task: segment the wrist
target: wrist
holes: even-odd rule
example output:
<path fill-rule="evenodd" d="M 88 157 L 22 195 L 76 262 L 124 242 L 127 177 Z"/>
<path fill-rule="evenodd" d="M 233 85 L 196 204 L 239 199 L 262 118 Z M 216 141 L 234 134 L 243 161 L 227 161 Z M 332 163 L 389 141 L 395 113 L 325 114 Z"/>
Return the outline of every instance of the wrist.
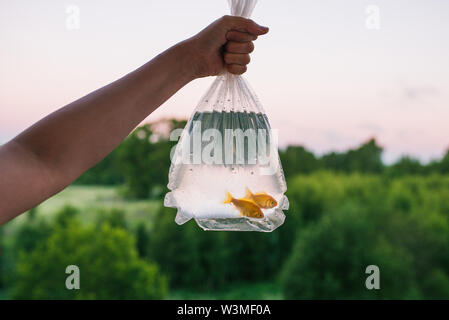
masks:
<path fill-rule="evenodd" d="M 181 76 L 187 83 L 195 79 L 200 77 L 200 69 L 198 61 L 199 56 L 195 49 L 194 39 L 188 39 L 175 45 L 174 50 L 176 50 L 177 60 L 180 65 L 179 70 L 180 68 Z"/>

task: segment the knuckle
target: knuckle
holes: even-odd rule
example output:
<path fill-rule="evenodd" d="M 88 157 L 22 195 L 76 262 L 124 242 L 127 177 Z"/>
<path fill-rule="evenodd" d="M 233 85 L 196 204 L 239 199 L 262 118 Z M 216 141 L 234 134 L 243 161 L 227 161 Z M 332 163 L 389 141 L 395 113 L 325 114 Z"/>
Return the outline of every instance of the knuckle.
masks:
<path fill-rule="evenodd" d="M 234 17 L 229 15 L 224 15 L 220 20 L 226 25 L 232 24 L 230 23 L 233 21 Z"/>
<path fill-rule="evenodd" d="M 232 31 L 228 31 L 226 34 L 227 41 L 228 40 L 235 40 L 235 33 L 231 30 Z"/>
<path fill-rule="evenodd" d="M 248 42 L 247 45 L 247 52 L 250 53 L 254 51 L 254 44 L 252 42 Z"/>

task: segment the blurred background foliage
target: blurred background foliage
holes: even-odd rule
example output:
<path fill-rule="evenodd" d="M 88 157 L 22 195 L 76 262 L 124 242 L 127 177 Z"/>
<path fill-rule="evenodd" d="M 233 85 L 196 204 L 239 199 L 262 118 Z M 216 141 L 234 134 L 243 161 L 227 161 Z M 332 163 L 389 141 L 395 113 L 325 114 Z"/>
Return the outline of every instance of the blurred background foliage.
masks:
<path fill-rule="evenodd" d="M 290 204 L 285 224 L 272 233 L 216 232 L 203 232 L 192 220 L 181 227 L 174 223 L 175 210 L 163 207 L 163 197 L 167 189 L 170 151 L 175 144 L 167 138 L 173 129 L 184 127 L 185 121 L 164 120 L 137 128 L 119 147 L 100 163 L 85 173 L 70 187 L 26 214 L 0 227 L 0 299 L 162 299 L 166 298 L 187 299 L 215 298 L 232 299 L 449 299 L 449 151 L 442 159 L 425 164 L 406 156 L 389 166 L 382 163 L 382 149 L 373 138 L 354 150 L 317 156 L 301 146 L 291 146 L 279 152 L 287 180 Z M 81 290 L 65 290 L 65 267 L 73 263 L 81 268 Z M 372 264 L 380 267 L 380 290 L 366 290 L 366 267 Z"/>

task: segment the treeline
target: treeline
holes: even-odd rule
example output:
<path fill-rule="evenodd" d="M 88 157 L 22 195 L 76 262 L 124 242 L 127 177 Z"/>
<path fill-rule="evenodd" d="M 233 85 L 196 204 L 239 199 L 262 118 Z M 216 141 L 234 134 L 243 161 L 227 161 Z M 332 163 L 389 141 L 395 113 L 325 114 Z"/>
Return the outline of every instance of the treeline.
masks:
<path fill-rule="evenodd" d="M 426 175 L 434 173 L 439 174 L 445 174 L 449 173 L 449 150 L 441 160 L 436 160 L 432 161 L 427 164 L 423 164 L 417 159 L 407 156 L 402 157 L 395 163 L 391 165 L 385 165 L 382 160 L 382 154 L 383 150 L 373 138 L 360 146 L 360 147 L 339 153 L 335 152 L 328 153 L 320 157 L 315 156 L 313 153 L 301 146 L 290 146 L 285 149 L 280 151 L 280 156 L 286 176 L 292 176 L 297 174 L 310 173 L 321 170 L 328 170 L 345 173 L 356 173 L 383 174 L 390 176 L 421 175 Z"/>
<path fill-rule="evenodd" d="M 180 227 L 174 223 L 175 209 L 161 208 L 154 223 L 145 253 L 148 258 L 158 263 L 167 276 L 172 287 L 196 290 L 218 290 L 225 284 L 240 282 L 258 282 L 273 281 L 280 284 L 285 299 L 384 299 L 449 298 L 449 207 L 449 177 L 443 176 L 387 178 L 380 175 L 341 174 L 326 172 L 319 172 L 308 175 L 300 175 L 289 179 L 287 195 L 290 202 L 290 208 L 286 213 L 285 224 L 272 233 L 228 232 L 204 232 L 192 221 Z M 381 290 L 367 290 L 365 286 L 367 265 L 377 265 L 381 273 Z"/>
<path fill-rule="evenodd" d="M 139 127 L 117 148 L 101 162 L 89 170 L 78 179 L 74 184 L 95 185 L 124 185 L 125 195 L 131 198 L 147 198 L 158 199 L 165 193 L 170 165 L 169 155 L 176 142 L 168 140 L 169 133 L 174 129 L 184 127 L 187 121 L 169 120 L 160 121 Z M 392 165 L 385 165 L 382 160 L 382 148 L 377 144 L 375 139 L 371 139 L 357 148 L 342 152 L 332 152 L 319 157 L 302 146 L 291 146 L 279 151 L 281 160 L 286 177 L 302 174 L 307 174 L 322 170 L 327 170 L 346 173 L 357 173 L 384 174 L 389 176 L 424 175 L 435 173 L 449 174 L 449 150 L 441 160 L 423 164 L 419 160 L 405 156 Z"/>
<path fill-rule="evenodd" d="M 335 173 L 322 171 L 307 175 L 299 175 L 288 179 L 288 196 L 290 205 L 284 225 L 271 233 L 241 232 L 204 232 L 192 220 L 179 227 L 174 221 L 176 210 L 161 206 L 156 213 L 148 213 L 149 223 L 130 226 L 125 212 L 113 210 L 88 213 L 96 218 L 91 222 L 81 223 L 74 208 L 64 208 L 50 221 L 38 212 L 29 216 L 15 233 L 8 236 L 9 245 L 0 258 L 0 268 L 8 277 L 2 280 L 11 298 L 72 299 L 76 298 L 147 299 L 167 297 L 167 288 L 192 292 L 221 291 L 234 284 L 276 283 L 286 299 L 449 299 L 449 176 L 438 175 L 389 178 L 381 175 Z M 83 290 L 66 290 L 63 285 L 66 276 L 62 271 L 69 264 L 77 264 L 83 271 Z M 369 290 L 365 287 L 366 269 L 371 264 L 380 268 L 381 290 Z M 258 297 L 255 291 L 251 298 Z"/>

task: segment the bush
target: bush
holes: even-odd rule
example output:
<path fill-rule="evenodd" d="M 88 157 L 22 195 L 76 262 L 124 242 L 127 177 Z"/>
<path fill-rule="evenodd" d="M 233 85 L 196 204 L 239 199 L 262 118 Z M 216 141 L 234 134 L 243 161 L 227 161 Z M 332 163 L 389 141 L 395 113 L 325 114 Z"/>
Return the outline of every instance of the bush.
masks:
<path fill-rule="evenodd" d="M 250 282 L 271 280 L 278 273 L 281 253 L 284 249 L 279 245 L 279 236 L 276 232 L 272 233 L 236 232 L 218 232 L 204 231 L 192 220 L 179 227 L 174 221 L 176 210 L 162 207 L 158 213 L 154 222 L 153 229 L 150 235 L 149 258 L 158 262 L 169 278 L 171 285 L 176 288 L 188 288 L 206 290 L 217 289 L 226 284 L 244 281 Z"/>
<path fill-rule="evenodd" d="M 284 266 L 281 278 L 283 292 L 286 298 L 340 298 L 344 299 L 383 298 L 409 299 L 407 298 L 444 299 L 449 298 L 448 282 L 449 278 L 449 258 L 447 251 L 449 244 L 449 177 L 435 175 L 426 177 L 414 176 L 406 176 L 399 178 L 384 178 L 380 176 L 352 175 L 342 175 L 327 173 L 319 173 L 309 176 L 299 176 L 289 182 L 289 194 L 292 211 L 298 212 L 299 216 L 295 243 L 291 254 Z M 365 268 L 372 264 L 379 266 L 381 275 L 381 289 L 369 291 L 365 287 L 364 282 L 366 278 Z M 286 227 L 293 232 L 294 228 L 290 224 L 292 220 L 287 218 Z"/>
<path fill-rule="evenodd" d="M 125 195 L 131 198 L 147 198 L 160 199 L 166 191 L 166 186 L 168 182 L 168 173 L 171 162 L 169 160 L 171 148 L 177 143 L 157 133 L 153 129 L 158 123 L 139 127 L 122 143 L 118 149 L 118 160 L 120 164 L 119 169 L 124 178 L 126 188 Z M 166 123 L 168 134 L 172 129 L 184 127 L 186 121 L 181 121 L 171 120 Z"/>
<path fill-rule="evenodd" d="M 284 296 L 288 299 L 336 299 L 407 298 L 407 294 L 413 294 L 414 286 L 410 255 L 400 248 L 392 246 L 378 235 L 376 228 L 371 222 L 362 208 L 352 204 L 347 204 L 338 211 L 331 214 L 327 214 L 320 222 L 301 233 L 296 241 L 292 254 L 285 265 L 281 279 Z M 365 272 L 366 266 L 376 264 L 381 270 L 381 290 L 367 290 L 365 286 L 365 280 L 368 275 Z"/>
<path fill-rule="evenodd" d="M 69 218 L 65 209 L 59 216 L 50 236 L 28 252 L 22 251 L 19 255 L 17 263 L 15 280 L 11 292 L 13 298 L 22 299 L 160 299 L 165 297 L 167 292 L 167 285 L 166 281 L 155 264 L 147 262 L 139 258 L 135 246 L 134 238 L 124 229 L 120 227 L 115 227 L 108 223 L 103 223 L 99 225 L 84 226 L 73 216 Z M 65 281 L 68 276 L 65 272 L 67 265 L 77 265 L 80 270 L 80 290 L 68 290 L 65 286 Z"/>

